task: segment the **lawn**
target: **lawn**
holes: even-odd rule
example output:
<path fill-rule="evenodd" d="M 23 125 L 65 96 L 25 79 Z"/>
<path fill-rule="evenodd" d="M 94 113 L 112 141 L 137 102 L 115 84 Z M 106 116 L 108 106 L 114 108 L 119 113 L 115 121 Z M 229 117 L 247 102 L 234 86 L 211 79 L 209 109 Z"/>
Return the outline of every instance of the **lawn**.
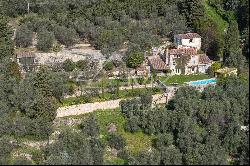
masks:
<path fill-rule="evenodd" d="M 170 85 L 174 83 L 183 84 L 186 82 L 200 80 L 207 79 L 211 78 L 208 75 L 204 74 L 200 74 L 196 75 L 177 75 L 166 77 L 161 77 L 158 79 L 167 85 Z"/>

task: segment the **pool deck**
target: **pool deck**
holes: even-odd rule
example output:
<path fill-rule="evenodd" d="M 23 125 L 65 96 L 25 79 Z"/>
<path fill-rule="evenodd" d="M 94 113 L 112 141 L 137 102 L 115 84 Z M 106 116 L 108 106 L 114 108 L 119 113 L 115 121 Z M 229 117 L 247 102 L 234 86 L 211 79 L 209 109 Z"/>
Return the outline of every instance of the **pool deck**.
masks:
<path fill-rule="evenodd" d="M 190 86 L 205 86 L 209 85 L 216 84 L 216 82 L 210 82 L 206 84 L 191 84 L 195 82 L 208 81 L 213 80 L 217 81 L 217 79 L 215 78 L 211 78 L 209 79 L 199 80 L 187 82 L 184 83 Z"/>

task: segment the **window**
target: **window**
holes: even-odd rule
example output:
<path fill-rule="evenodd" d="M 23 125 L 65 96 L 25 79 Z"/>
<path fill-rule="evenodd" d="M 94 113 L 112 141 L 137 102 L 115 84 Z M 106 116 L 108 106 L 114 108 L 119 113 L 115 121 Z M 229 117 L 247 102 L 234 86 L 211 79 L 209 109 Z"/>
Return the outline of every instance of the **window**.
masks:
<path fill-rule="evenodd" d="M 174 60 L 173 63 L 174 67 L 176 64 L 176 62 Z"/>
<path fill-rule="evenodd" d="M 192 69 L 193 73 L 195 70 L 193 67 Z"/>
<path fill-rule="evenodd" d="M 192 43 L 193 41 L 193 39 L 190 39 L 189 42 Z"/>
<path fill-rule="evenodd" d="M 176 69 L 176 73 L 180 73 L 180 69 Z"/>

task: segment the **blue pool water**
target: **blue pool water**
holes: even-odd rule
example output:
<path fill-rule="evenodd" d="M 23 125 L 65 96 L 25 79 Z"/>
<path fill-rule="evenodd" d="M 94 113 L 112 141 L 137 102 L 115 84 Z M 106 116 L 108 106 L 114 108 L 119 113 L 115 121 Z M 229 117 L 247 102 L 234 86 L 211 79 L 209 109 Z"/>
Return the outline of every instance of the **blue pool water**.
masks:
<path fill-rule="evenodd" d="M 213 79 L 200 80 L 196 81 L 188 82 L 188 84 L 193 85 L 205 85 L 212 84 L 216 84 L 217 80 L 215 78 Z"/>

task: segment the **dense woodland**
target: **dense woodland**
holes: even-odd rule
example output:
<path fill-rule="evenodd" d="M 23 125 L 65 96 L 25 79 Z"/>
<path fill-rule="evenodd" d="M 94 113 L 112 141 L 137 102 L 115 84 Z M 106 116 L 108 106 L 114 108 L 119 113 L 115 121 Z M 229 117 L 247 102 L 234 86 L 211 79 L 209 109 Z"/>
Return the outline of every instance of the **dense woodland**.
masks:
<path fill-rule="evenodd" d="M 16 46 L 21 47 L 27 47 L 31 44 L 32 32 L 36 32 L 40 41 L 37 46 L 39 50 L 46 51 L 50 50 L 55 39 L 60 43 L 69 47 L 82 40 L 88 40 L 96 49 L 101 49 L 104 54 L 108 55 L 124 46 L 124 42 L 129 42 L 128 47 L 132 52 L 144 51 L 161 43 L 161 38 L 165 37 L 172 38 L 174 34 L 191 31 L 200 33 L 203 39 L 203 50 L 214 59 L 218 59 L 218 57 L 228 56 L 226 52 L 227 46 L 238 39 L 227 40 L 226 33 L 230 36 L 234 33 L 239 36 L 244 55 L 248 58 L 248 38 L 249 16 L 248 12 L 249 5 L 247 0 L 238 0 L 234 1 L 222 0 L 214 0 L 206 1 L 194 0 L 190 1 L 180 0 L 176 1 L 168 0 L 160 0 L 156 1 L 148 0 L 115 1 L 99 0 L 94 1 L 88 0 L 84 1 L 78 0 L 71 1 L 57 0 L 48 1 L 44 0 L 30 0 L 29 11 L 27 11 L 27 2 L 24 0 L 2 0 L 0 6 L 2 14 L 11 18 L 16 17 L 20 18 L 17 29 Z M 220 22 L 212 18 L 205 9 L 206 5 L 204 3 L 211 6 L 226 23 L 225 29 L 221 29 Z M 231 33 L 228 29 L 228 26 L 234 28 Z"/>
<path fill-rule="evenodd" d="M 173 164 L 198 165 L 209 164 L 207 165 L 227 164 L 228 155 L 234 158 L 234 164 L 246 164 L 250 160 L 244 155 L 249 155 L 247 151 L 248 149 L 248 132 L 241 131 L 238 124 L 243 124 L 247 125 L 249 120 L 249 105 L 248 96 L 249 94 L 247 84 L 236 78 L 228 78 L 220 83 L 217 87 L 208 89 L 201 93 L 196 91 L 191 88 L 185 88 L 179 89 L 176 95 L 166 108 L 160 108 L 148 110 L 146 105 L 151 102 L 149 98 L 143 97 L 141 101 L 131 100 L 121 102 L 121 110 L 128 119 L 125 129 L 131 132 L 135 132 L 141 130 L 148 134 L 156 134 L 157 138 L 154 143 L 155 151 L 149 152 L 143 152 L 137 156 L 133 156 L 128 159 L 129 164 L 161 164 L 168 165 Z"/>
<path fill-rule="evenodd" d="M 29 0 L 30 7 L 27 11 L 27 0 L 0 0 L 0 158 L 0 164 L 98 164 L 103 164 L 105 147 L 108 146 L 119 151 L 118 156 L 125 161 L 125 164 L 143 165 L 164 164 L 162 165 L 178 164 L 249 164 L 249 132 L 241 129 L 241 126 L 249 126 L 249 85 L 244 73 L 248 70 L 249 50 L 249 0 L 243 0 L 93 0 Z M 163 38 L 172 38 L 174 34 L 188 31 L 197 32 L 203 37 L 203 49 L 213 60 L 220 60 L 223 66 L 238 67 L 238 77 L 221 78 L 217 86 L 208 89 L 201 93 L 191 88 L 180 88 L 172 101 L 164 107 L 151 108 L 152 98 L 150 94 L 143 94 L 139 99 L 125 100 L 120 103 L 122 115 L 126 118 L 125 131 L 133 133 L 140 131 L 147 135 L 152 135 L 156 136 L 150 151 L 142 151 L 135 155 L 124 149 L 127 144 L 123 137 L 117 134 L 111 134 L 104 140 L 100 136 L 100 128 L 93 114 L 79 125 L 81 132 L 75 132 L 71 130 L 63 130 L 56 142 L 49 144 L 49 137 L 53 132 L 53 122 L 56 117 L 56 111 L 65 93 L 70 93 L 70 88 L 64 83 L 68 81 L 66 72 L 73 71 L 71 62 L 65 62 L 60 69 L 43 67 L 37 72 L 31 72 L 23 78 L 20 73 L 18 64 L 12 59 L 16 49 L 32 46 L 33 31 L 37 33 L 38 39 L 37 50 L 44 52 L 57 51 L 62 44 L 69 48 L 80 41 L 88 42 L 97 49 L 101 50 L 104 55 L 108 56 L 122 48 L 128 48 L 124 59 L 128 67 L 137 67 L 143 59 L 143 53 L 153 46 L 161 45 Z M 31 138 L 35 140 L 46 140 L 48 143 L 41 153 L 33 158 L 34 163 L 24 158 L 15 158 L 11 157 L 14 150 L 20 146 L 20 138 Z M 75 65 L 83 71 L 89 71 L 85 78 L 90 78 L 92 73 L 96 71 L 91 62 L 81 62 Z M 221 29 L 220 22 L 212 18 L 207 11 L 207 4 L 226 22 L 226 29 Z M 16 39 L 12 40 L 14 27 L 16 31 Z"/>

